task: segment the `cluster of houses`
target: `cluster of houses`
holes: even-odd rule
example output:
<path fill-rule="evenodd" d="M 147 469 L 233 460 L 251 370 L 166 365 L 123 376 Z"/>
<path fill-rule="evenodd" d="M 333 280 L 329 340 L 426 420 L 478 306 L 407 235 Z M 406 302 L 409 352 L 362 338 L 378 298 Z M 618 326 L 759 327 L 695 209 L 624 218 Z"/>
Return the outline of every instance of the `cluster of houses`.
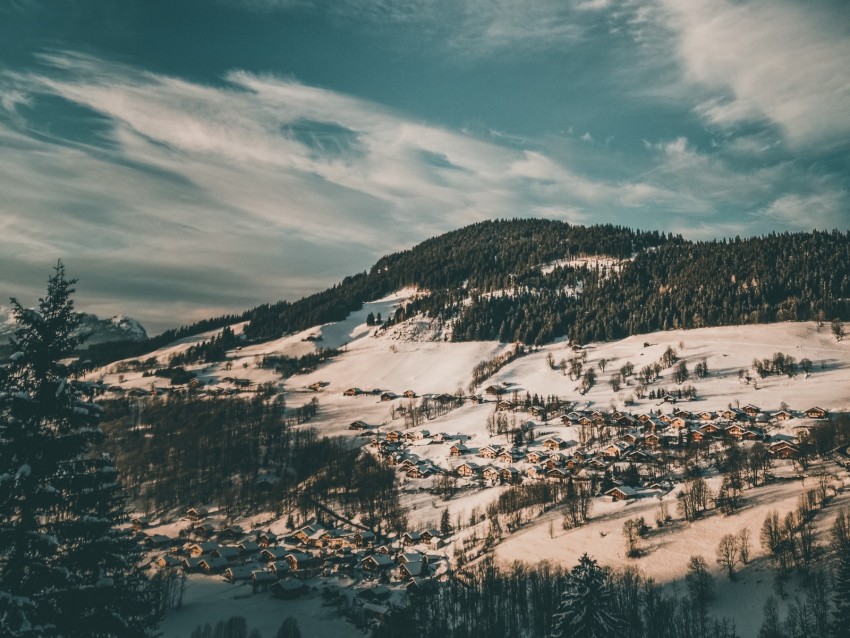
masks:
<path fill-rule="evenodd" d="M 548 435 L 538 432 L 544 425 L 528 422 L 519 426 L 524 441 L 535 440 L 522 445 L 488 443 L 473 447 L 469 436 L 461 434 L 432 433 L 427 429 L 395 430 L 383 433 L 361 421 L 353 422 L 350 428 L 371 436 L 371 446 L 375 454 L 409 479 L 424 479 L 441 474 L 449 474 L 486 485 L 519 483 L 537 481 L 598 481 L 596 485 L 604 485 L 604 478 L 616 477 L 630 466 L 636 467 L 652 489 L 659 489 L 657 467 L 663 449 L 686 447 L 725 438 L 740 441 L 761 441 L 774 458 L 793 459 L 798 455 L 798 436 L 780 433 L 768 434 L 769 429 L 792 419 L 800 420 L 795 430 L 816 428 L 828 416 L 826 410 L 816 407 L 800 412 L 784 409 L 768 414 L 753 404 L 719 411 L 692 412 L 680 409 L 667 414 L 573 410 L 558 416 L 561 425 L 570 428 L 584 444 L 549 431 Z M 424 454 L 422 445 L 446 445 L 445 457 L 435 460 L 433 454 Z M 632 498 L 633 494 L 610 493 L 613 498 Z"/>
<path fill-rule="evenodd" d="M 237 377 L 224 377 L 216 383 L 206 382 L 198 378 L 192 378 L 186 384 L 175 385 L 143 387 L 128 387 L 118 384 L 109 384 L 99 381 L 74 381 L 74 386 L 88 396 L 100 396 L 108 393 L 118 396 L 125 396 L 131 398 L 187 394 L 189 392 L 210 396 L 233 396 L 245 393 L 256 393 L 257 387 L 251 380 Z"/>
<path fill-rule="evenodd" d="M 437 530 L 412 531 L 390 538 L 379 539 L 373 532 L 361 529 L 332 528 L 312 521 L 290 532 L 280 535 L 268 530 L 247 531 L 236 525 L 225 526 L 217 525 L 204 508 L 192 508 L 187 513 L 189 524 L 178 539 L 145 531 L 150 522 L 144 517 L 135 517 L 131 523 L 151 550 L 159 550 L 155 563 L 159 568 L 221 576 L 228 582 L 250 584 L 254 591 L 268 591 L 280 598 L 295 597 L 307 591 L 306 580 L 320 576 L 340 575 L 395 584 L 410 589 L 419 589 L 445 571 L 445 556 L 433 552 L 443 546 L 443 538 Z"/>

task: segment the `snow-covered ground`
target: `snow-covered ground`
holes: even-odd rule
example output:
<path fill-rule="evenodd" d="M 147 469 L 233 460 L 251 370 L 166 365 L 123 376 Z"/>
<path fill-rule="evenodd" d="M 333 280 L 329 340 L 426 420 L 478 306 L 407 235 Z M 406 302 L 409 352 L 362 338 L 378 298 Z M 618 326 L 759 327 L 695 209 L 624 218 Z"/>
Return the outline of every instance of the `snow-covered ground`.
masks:
<path fill-rule="evenodd" d="M 624 409 L 633 414 L 682 408 L 695 412 L 752 404 L 774 413 L 784 404 L 797 411 L 817 406 L 833 412 L 850 409 L 850 341 L 836 342 L 828 327 L 819 328 L 812 321 L 659 332 L 585 346 L 585 369 L 594 368 L 598 378 L 596 385 L 583 395 L 576 382 L 547 364 L 550 353 L 556 362 L 580 355 L 562 341 L 538 349 L 508 364 L 482 385 L 504 384 L 506 399 L 514 394 L 556 395 L 582 409 Z M 347 388 L 428 394 L 467 392 L 474 365 L 508 351 L 513 346 L 496 342 L 453 343 L 439 339 L 440 332 L 422 318 L 385 330 L 365 325 L 368 313 L 387 315 L 417 291 L 406 290 L 369 304 L 343 321 L 229 352 L 227 363 L 193 367 L 201 380 L 215 384 L 227 375 L 247 379 L 254 384 L 272 382 L 284 391 L 288 406 L 297 406 L 318 398 L 319 414 L 309 425 L 323 434 L 354 436 L 347 426 L 358 419 L 379 427 L 381 432 L 406 428 L 397 410 L 418 400 L 382 401 L 379 395 L 344 396 Z M 689 556 L 702 553 L 712 567 L 718 538 L 746 527 L 751 531 L 753 561 L 734 583 L 719 575 L 714 610 L 735 620 L 740 635 L 754 635 L 761 620 L 761 606 L 774 584 L 757 538 L 767 510 L 788 511 L 796 506 L 798 496 L 810 485 L 789 479 L 744 492 L 745 508 L 730 518 L 717 513 L 689 525 L 678 520 L 652 532 L 643 543 L 644 555 L 636 560 L 625 557 L 622 527 L 625 519 L 643 516 L 653 527 L 660 504 L 657 499 L 612 503 L 607 497 L 595 499 L 589 525 L 564 532 L 559 512 L 549 512 L 504 540 L 495 552 L 502 562 L 552 560 L 571 566 L 584 551 L 610 566 L 633 565 L 660 582 L 674 583 L 683 577 Z M 325 616 L 316 596 L 292 603 L 261 597 L 236 599 L 239 589 L 219 581 L 193 577 L 184 610 L 170 615 L 165 627 L 165 636 L 187 635 L 196 624 L 237 614 L 248 616 L 250 625 L 271 636 L 285 615 L 298 615 L 304 635 L 343 635 L 353 627 Z M 691 370 L 704 360 L 709 370 L 708 378 L 686 380 L 697 389 L 698 400 L 673 405 L 634 397 L 635 379 L 614 393 L 608 379 L 629 361 L 636 371 L 658 360 L 669 345 Z M 505 487 L 463 489 L 447 502 L 423 489 L 434 481 L 402 478 L 402 491 L 412 530 L 435 526 L 446 507 L 452 520 L 468 520 L 473 511 L 483 512 Z M 491 437 L 486 430 L 487 417 L 494 412 L 493 396 L 480 405 L 469 403 L 417 426 L 430 431 L 464 435 L 470 447 L 508 443 L 504 436 Z M 343 353 L 311 372 L 283 380 L 273 371 L 257 365 L 264 355 L 299 356 L 323 347 L 343 348 Z M 752 369 L 753 359 L 769 359 L 777 352 L 813 362 L 810 375 L 758 377 Z M 444 469 L 453 469 L 461 460 L 448 457 L 449 444 L 425 441 L 411 443 L 410 451 Z M 128 387 L 166 386 L 169 381 L 127 372 L 121 378 L 114 365 L 89 376 Z M 556 420 L 536 424 L 536 431 L 578 441 L 578 432 Z M 210 334 L 175 343 L 153 354 L 162 361 Z M 844 489 L 817 523 L 823 529 L 838 507 L 850 503 L 850 494 Z M 646 389 L 677 388 L 671 368 Z M 662 497 L 675 517 L 675 490 Z M 742 383 L 738 371 L 746 370 L 754 381 Z M 775 473 L 790 475 L 790 467 L 779 467 Z M 326 385 L 316 391 L 307 388 L 318 381 Z M 531 420 L 530 414 L 517 413 L 517 420 Z M 549 536 L 549 521 L 554 523 L 554 539 Z M 303 621 L 316 624 L 308 632 Z"/>
<path fill-rule="evenodd" d="M 320 638 L 345 638 L 364 635 L 350 623 L 342 619 L 333 608 L 323 607 L 320 595 L 315 590 L 304 596 L 290 600 L 279 600 L 266 593 L 252 594 L 250 584 L 228 584 L 219 576 L 209 576 L 194 574 L 187 579 L 182 608 L 170 611 L 161 627 L 163 638 L 188 638 L 196 626 L 208 623 L 214 627 L 217 622 L 225 621 L 234 616 L 246 617 L 249 632 L 256 629 L 266 638 L 274 637 L 284 619 L 290 615 L 297 619 L 302 636 Z"/>

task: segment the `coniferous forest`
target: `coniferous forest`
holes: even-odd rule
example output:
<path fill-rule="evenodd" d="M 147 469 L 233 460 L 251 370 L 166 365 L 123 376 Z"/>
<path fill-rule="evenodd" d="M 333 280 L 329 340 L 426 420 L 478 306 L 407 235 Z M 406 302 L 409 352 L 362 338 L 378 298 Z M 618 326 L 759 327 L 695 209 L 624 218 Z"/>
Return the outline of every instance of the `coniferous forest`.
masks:
<path fill-rule="evenodd" d="M 363 304 L 406 286 L 416 286 L 422 293 L 384 322 L 391 325 L 418 314 L 440 321 L 452 321 L 454 341 L 487 340 L 541 344 L 565 335 L 580 343 L 613 339 L 658 330 L 773 322 L 789 320 L 850 319 L 850 233 L 840 231 L 772 234 L 760 237 L 694 242 L 661 232 L 649 232 L 609 225 L 584 227 L 551 220 L 515 219 L 481 222 L 425 241 L 411 249 L 383 257 L 367 272 L 351 275 L 332 287 L 299 300 L 264 304 L 240 314 L 214 318 L 166 332 L 145 342 L 101 344 L 84 352 L 91 366 L 142 354 L 173 340 L 240 321 L 249 321 L 244 334 L 249 341 L 262 341 L 344 318 Z M 622 260 L 612 266 L 610 262 L 575 261 L 592 255 Z"/>

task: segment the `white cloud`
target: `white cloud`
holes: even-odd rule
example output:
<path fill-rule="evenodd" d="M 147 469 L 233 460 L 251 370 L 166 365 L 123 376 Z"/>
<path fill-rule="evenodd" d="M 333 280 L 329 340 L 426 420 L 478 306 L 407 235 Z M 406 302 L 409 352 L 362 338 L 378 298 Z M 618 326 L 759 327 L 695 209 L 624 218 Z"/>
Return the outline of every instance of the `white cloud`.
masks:
<path fill-rule="evenodd" d="M 819 11 L 815 6 L 783 0 L 753 0 L 738 2 L 727 0 L 660 0 L 666 11 L 667 24 L 675 33 L 677 54 L 683 66 L 685 82 L 703 87 L 715 93 L 698 106 L 698 112 L 711 124 L 726 127 L 749 121 L 766 120 L 779 126 L 793 145 L 800 146 L 846 139 L 850 131 L 850 50 L 849 16 L 846 7 L 834 5 L 830 11 Z"/>

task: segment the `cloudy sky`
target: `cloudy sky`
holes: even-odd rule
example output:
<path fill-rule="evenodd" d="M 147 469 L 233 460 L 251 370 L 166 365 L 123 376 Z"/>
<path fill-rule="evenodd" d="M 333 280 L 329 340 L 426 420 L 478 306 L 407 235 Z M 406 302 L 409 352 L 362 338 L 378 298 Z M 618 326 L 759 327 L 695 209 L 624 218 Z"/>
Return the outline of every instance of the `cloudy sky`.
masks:
<path fill-rule="evenodd" d="M 448 230 L 491 217 L 541 216 L 585 224 L 604 222 L 676 232 L 694 239 L 850 226 L 850 5 L 846 1 L 724 0 L 103 0 L 5 0 L 0 8 L 0 299 L 13 295 L 32 303 L 58 257 L 79 280 L 77 306 L 107 316 L 121 312 L 137 317 L 152 331 L 282 298 L 295 299 L 369 267 L 378 257 Z"/>

